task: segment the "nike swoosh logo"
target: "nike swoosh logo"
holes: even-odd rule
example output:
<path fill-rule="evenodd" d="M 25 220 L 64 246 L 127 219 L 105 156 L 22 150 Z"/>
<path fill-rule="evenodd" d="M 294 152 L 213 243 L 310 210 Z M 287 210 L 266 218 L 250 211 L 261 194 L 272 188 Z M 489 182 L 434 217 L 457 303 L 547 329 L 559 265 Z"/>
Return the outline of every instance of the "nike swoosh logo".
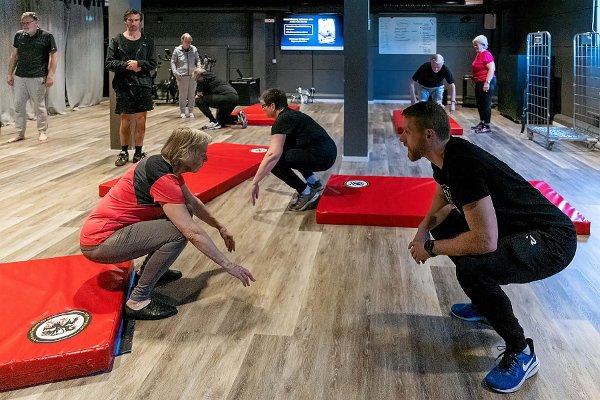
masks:
<path fill-rule="evenodd" d="M 524 363 L 522 366 L 523 371 L 526 372 L 527 372 L 528 369 L 532 363 L 534 359 L 533 356 L 527 364 Z"/>

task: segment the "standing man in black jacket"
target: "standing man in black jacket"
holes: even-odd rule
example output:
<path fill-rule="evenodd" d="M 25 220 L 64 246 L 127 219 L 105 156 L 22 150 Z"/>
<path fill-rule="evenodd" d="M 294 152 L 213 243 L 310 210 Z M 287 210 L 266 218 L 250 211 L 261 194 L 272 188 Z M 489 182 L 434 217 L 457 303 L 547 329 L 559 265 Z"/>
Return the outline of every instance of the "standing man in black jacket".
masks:
<path fill-rule="evenodd" d="M 135 151 L 132 162 L 136 163 L 146 156 L 142 149 L 145 135 L 146 115 L 148 111 L 153 109 L 152 94 L 152 82 L 151 71 L 155 69 L 157 64 L 154 54 L 154 43 L 152 39 L 141 32 L 141 24 L 143 17 L 140 12 L 134 9 L 129 9 L 124 14 L 124 19 L 126 26 L 126 31 L 112 39 L 108 48 L 106 62 L 106 68 L 115 73 L 112 84 L 116 94 L 116 102 L 115 113 L 120 114 L 120 136 L 121 150 L 115 162 L 116 167 L 124 165 L 129 161 L 128 149 L 132 123 L 135 119 Z"/>

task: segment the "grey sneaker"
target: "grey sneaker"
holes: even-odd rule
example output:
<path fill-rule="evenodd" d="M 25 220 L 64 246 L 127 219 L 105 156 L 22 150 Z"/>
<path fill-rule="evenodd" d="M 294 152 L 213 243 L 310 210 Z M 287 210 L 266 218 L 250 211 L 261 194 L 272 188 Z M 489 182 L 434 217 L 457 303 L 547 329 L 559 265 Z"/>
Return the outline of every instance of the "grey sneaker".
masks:
<path fill-rule="evenodd" d="M 303 211 L 307 209 L 319 199 L 321 192 L 311 187 L 309 194 L 304 195 L 299 193 L 297 200 L 293 203 L 288 206 L 288 211 Z"/>
<path fill-rule="evenodd" d="M 244 112 L 243 111 L 239 111 L 240 112 L 237 115 L 238 121 L 244 130 L 248 125 L 248 121 L 246 116 Z"/>
<path fill-rule="evenodd" d="M 320 192 L 324 190 L 324 186 L 322 185 L 320 180 L 318 180 L 314 183 L 311 183 L 307 182 L 307 185 L 313 189 Z"/>
<path fill-rule="evenodd" d="M 118 156 L 116 161 L 115 162 L 115 166 L 122 166 L 126 164 L 129 160 L 129 155 L 127 151 L 121 151 Z"/>
<path fill-rule="evenodd" d="M 202 127 L 202 129 L 211 130 L 220 129 L 221 127 L 221 125 L 217 122 L 209 122 L 208 124 Z"/>

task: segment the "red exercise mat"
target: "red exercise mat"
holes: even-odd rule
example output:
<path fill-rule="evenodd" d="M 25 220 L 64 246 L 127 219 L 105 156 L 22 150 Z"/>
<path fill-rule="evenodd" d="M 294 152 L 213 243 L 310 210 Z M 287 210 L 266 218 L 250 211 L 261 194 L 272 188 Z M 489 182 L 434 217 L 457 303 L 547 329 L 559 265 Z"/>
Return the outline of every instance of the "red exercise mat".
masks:
<path fill-rule="evenodd" d="M 97 264 L 80 255 L 0 264 L 0 300 L 2 304 L 2 323 L 0 327 L 0 392 L 22 387 L 88 375 L 112 369 L 120 325 L 122 309 L 132 263 L 110 264 Z"/>
<path fill-rule="evenodd" d="M 197 173 L 184 173 L 183 177 L 190 191 L 202 201 L 207 202 L 253 176 L 256 172 L 268 146 L 262 146 L 226 143 L 209 144 L 207 152 L 208 160 Z M 120 178 L 99 184 L 99 194 L 102 198 L 116 183 Z"/>
<path fill-rule="evenodd" d="M 267 117 L 260 103 L 233 111 L 231 115 L 236 116 L 240 111 L 244 111 L 246 115 L 248 121 L 248 125 L 273 125 L 274 118 Z M 301 106 L 295 105 L 288 105 L 288 107 L 295 110 L 299 110 Z"/>
<path fill-rule="evenodd" d="M 403 131 L 404 121 L 404 117 L 401 110 L 393 110 L 392 117 L 395 130 L 397 134 L 401 134 Z M 463 128 L 448 114 L 448 118 L 450 125 L 451 130 L 450 133 L 452 135 L 463 135 Z"/>
<path fill-rule="evenodd" d="M 317 207 L 316 216 L 317 223 L 328 224 L 340 224 L 386 226 L 417 227 L 427 213 L 436 190 L 436 183 L 430 178 L 376 176 L 331 175 Z"/>
<path fill-rule="evenodd" d="M 316 210 L 316 222 L 323 224 L 338 224 L 405 227 L 417 227 L 428 211 L 436 188 L 436 182 L 431 178 L 343 175 L 331 175 Z M 577 234 L 584 235 L 590 235 L 590 222 L 582 214 L 569 204 L 566 200 L 546 183 L 542 181 L 530 181 L 544 196 L 570 218 L 576 229 Z"/>
<path fill-rule="evenodd" d="M 528 181 L 537 189 L 552 203 L 571 219 L 578 235 L 590 235 L 591 226 L 591 222 L 572 206 L 558 193 L 544 181 Z"/>

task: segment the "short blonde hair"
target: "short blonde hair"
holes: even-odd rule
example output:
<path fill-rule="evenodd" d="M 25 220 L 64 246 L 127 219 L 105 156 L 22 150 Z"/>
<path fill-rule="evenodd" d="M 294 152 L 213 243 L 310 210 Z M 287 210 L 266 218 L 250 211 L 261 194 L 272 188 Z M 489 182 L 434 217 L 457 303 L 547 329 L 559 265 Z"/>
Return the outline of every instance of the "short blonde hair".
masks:
<path fill-rule="evenodd" d="M 175 129 L 174 129 L 161 150 L 162 157 L 175 169 L 180 169 L 184 165 L 184 161 L 192 157 L 196 156 L 196 153 L 205 149 L 212 140 L 212 137 L 206 133 L 198 129 L 187 127 L 180 127 Z"/>
<path fill-rule="evenodd" d="M 205 69 L 201 67 L 198 67 L 193 70 L 192 75 L 193 79 L 198 80 L 201 75 L 207 71 Z"/>
<path fill-rule="evenodd" d="M 192 36 L 188 33 L 184 33 L 181 37 L 180 39 L 182 43 L 184 40 L 188 40 L 193 41 Z"/>
<path fill-rule="evenodd" d="M 483 35 L 479 35 L 472 40 L 472 44 L 481 44 L 486 50 L 488 47 L 488 40 L 486 36 Z"/>

